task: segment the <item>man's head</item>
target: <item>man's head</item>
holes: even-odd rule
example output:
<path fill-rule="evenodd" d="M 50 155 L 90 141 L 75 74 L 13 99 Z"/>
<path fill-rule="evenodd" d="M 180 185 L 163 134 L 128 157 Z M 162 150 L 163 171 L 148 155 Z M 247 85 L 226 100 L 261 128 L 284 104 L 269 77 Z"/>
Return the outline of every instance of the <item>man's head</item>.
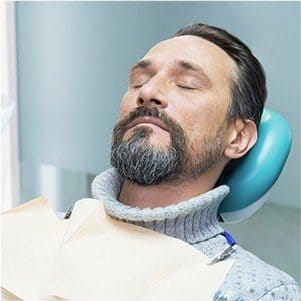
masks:
<path fill-rule="evenodd" d="M 257 130 L 266 97 L 265 75 L 261 66 L 247 46 L 224 30 L 201 24 L 196 24 L 182 29 L 176 33 L 175 37 L 156 44 L 131 70 L 128 89 L 121 102 L 119 122 L 114 126 L 111 156 L 111 163 L 125 179 L 143 185 L 153 185 L 163 183 L 178 184 L 182 181 L 193 181 L 210 172 L 216 181 L 228 163 L 245 155 L 257 140 Z"/>

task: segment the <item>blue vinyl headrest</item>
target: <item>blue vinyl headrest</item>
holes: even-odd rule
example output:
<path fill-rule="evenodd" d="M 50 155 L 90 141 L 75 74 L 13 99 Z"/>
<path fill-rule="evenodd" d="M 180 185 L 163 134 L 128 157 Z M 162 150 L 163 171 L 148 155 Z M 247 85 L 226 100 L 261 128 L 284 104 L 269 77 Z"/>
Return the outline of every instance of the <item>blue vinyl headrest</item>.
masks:
<path fill-rule="evenodd" d="M 221 222 L 232 223 L 238 222 L 247 218 L 253 214 L 263 205 L 267 198 L 266 195 L 278 178 L 284 166 L 290 150 L 292 141 L 291 132 L 288 124 L 285 118 L 278 113 L 269 109 L 264 109 L 258 131 L 258 138 L 256 143 L 252 149 L 243 157 L 238 162 L 234 169 L 224 180 L 222 184 L 227 184 L 230 188 L 230 192 L 220 205 L 218 211 Z"/>

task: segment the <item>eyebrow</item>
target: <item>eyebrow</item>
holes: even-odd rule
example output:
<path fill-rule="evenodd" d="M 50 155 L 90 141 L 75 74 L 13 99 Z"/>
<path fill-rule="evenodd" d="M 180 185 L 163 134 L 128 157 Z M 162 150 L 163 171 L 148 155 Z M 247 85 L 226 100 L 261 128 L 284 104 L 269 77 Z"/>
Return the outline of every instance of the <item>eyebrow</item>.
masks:
<path fill-rule="evenodd" d="M 175 64 L 182 69 L 187 70 L 193 71 L 197 73 L 209 86 L 213 86 L 212 82 L 204 71 L 202 67 L 199 65 L 188 61 L 182 60 L 175 60 Z M 144 60 L 142 60 L 137 63 L 133 66 L 131 67 L 130 74 L 132 74 L 135 70 L 140 68 L 145 69 L 149 68 L 152 64 L 152 61 L 148 59 Z"/>
<path fill-rule="evenodd" d="M 149 59 L 140 61 L 133 66 L 131 67 L 130 72 L 131 73 L 132 73 L 137 69 L 141 68 L 145 69 L 151 65 L 151 60 L 147 60 Z"/>

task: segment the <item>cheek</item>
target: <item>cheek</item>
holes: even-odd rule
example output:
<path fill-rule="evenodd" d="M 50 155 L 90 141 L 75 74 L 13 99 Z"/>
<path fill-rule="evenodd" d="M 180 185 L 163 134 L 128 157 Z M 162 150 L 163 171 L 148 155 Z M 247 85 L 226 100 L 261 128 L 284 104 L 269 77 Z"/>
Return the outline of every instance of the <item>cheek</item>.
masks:
<path fill-rule="evenodd" d="M 198 149 L 203 147 L 204 140 L 211 138 L 216 136 L 217 131 L 220 126 L 220 122 L 218 122 L 217 118 L 211 110 L 206 110 L 206 108 L 192 110 L 188 110 L 187 108 L 180 113 L 184 113 L 179 117 L 179 121 L 183 129 L 187 136 L 188 141 L 194 148 Z"/>
<path fill-rule="evenodd" d="M 209 100 L 203 97 L 193 98 L 187 98 L 189 97 L 176 102 L 171 102 L 169 106 L 166 111 L 171 116 L 180 124 L 184 131 L 187 135 L 189 140 L 194 140 L 199 137 L 203 137 L 212 127 L 214 125 L 213 112 L 215 110 L 212 105 L 212 101 Z"/>
<path fill-rule="evenodd" d="M 121 119 L 125 117 L 131 111 L 136 108 L 136 100 L 135 96 L 131 95 L 127 92 L 123 97 L 120 104 L 119 113 L 119 119 Z"/>
<path fill-rule="evenodd" d="M 194 125 L 191 127 L 194 128 L 206 134 L 211 135 L 215 133 L 225 121 L 225 119 L 227 108 L 223 102 L 219 99 L 213 95 L 208 95 L 208 97 L 200 98 L 196 105 L 191 111 L 189 116 L 191 116 L 191 120 L 194 120 Z"/>

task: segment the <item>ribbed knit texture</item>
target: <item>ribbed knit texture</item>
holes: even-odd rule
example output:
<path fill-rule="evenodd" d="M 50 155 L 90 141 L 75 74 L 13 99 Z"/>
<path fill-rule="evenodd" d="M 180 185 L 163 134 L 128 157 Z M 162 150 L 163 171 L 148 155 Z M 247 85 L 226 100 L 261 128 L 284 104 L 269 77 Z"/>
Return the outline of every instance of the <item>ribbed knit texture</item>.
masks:
<path fill-rule="evenodd" d="M 118 201 L 117 199 L 120 193 L 122 185 L 122 180 L 117 171 L 113 168 L 103 172 L 95 178 L 92 184 L 92 196 L 96 199 L 101 199 L 104 203 L 106 212 L 114 219 L 144 227 L 182 240 L 190 244 L 207 256 L 211 258 L 225 248 L 228 244 L 224 236 L 220 234 L 224 231 L 217 219 L 217 211 L 218 207 L 221 202 L 229 192 L 228 186 L 223 185 L 198 196 L 174 205 L 163 207 L 141 209 L 137 207 L 130 207 Z M 220 287 L 215 293 L 212 299 L 216 301 L 281 300 L 301 300 L 301 294 L 300 287 L 294 279 L 282 271 L 269 265 L 254 255 L 237 245 L 235 252 L 231 254 L 229 258 L 234 259 L 235 263 Z"/>

